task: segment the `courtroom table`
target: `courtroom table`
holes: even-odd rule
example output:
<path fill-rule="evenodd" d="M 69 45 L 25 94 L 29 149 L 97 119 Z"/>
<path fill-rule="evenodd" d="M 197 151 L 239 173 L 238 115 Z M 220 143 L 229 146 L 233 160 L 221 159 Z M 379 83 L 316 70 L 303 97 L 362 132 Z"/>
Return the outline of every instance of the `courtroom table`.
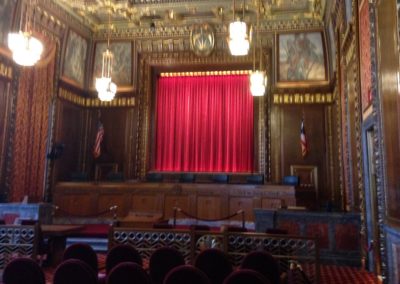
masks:
<path fill-rule="evenodd" d="M 85 227 L 82 225 L 53 225 L 41 225 L 41 230 L 44 238 L 48 238 L 48 246 L 47 261 L 49 265 L 54 267 L 61 263 L 63 258 L 63 254 L 66 247 L 66 238 L 78 232 Z"/>

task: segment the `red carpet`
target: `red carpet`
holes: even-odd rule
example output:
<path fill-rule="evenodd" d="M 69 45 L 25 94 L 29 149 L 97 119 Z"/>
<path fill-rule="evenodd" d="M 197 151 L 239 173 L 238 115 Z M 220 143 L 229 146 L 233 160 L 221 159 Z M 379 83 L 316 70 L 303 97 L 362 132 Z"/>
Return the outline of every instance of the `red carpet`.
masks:
<path fill-rule="evenodd" d="M 371 273 L 367 271 L 363 271 L 357 268 L 349 267 L 345 266 L 341 266 L 321 265 L 321 284 L 376 284 L 380 283 L 375 276 Z M 52 268 L 46 268 L 45 270 L 47 283 L 52 284 L 52 280 L 54 269 Z M 99 267 L 104 268 L 105 259 L 105 255 L 99 253 Z M 104 273 L 104 270 L 99 271 Z"/>

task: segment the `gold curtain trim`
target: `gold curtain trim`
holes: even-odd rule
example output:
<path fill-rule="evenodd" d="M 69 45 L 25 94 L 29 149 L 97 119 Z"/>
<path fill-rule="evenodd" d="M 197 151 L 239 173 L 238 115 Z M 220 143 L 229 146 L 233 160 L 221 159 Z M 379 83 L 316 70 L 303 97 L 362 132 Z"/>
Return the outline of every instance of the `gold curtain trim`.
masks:
<path fill-rule="evenodd" d="M 180 77 L 187 76 L 185 77 L 198 76 L 214 76 L 235 75 L 249 75 L 251 72 L 251 70 L 232 70 L 230 71 L 211 71 L 191 72 L 172 72 L 160 73 L 160 77 Z"/>
<path fill-rule="evenodd" d="M 66 89 L 60 87 L 59 92 L 59 98 L 63 99 L 77 105 L 90 108 L 91 107 L 131 107 L 135 106 L 135 98 L 133 97 L 128 97 L 116 98 L 109 102 L 100 101 L 98 98 L 85 98 L 78 95 Z"/>

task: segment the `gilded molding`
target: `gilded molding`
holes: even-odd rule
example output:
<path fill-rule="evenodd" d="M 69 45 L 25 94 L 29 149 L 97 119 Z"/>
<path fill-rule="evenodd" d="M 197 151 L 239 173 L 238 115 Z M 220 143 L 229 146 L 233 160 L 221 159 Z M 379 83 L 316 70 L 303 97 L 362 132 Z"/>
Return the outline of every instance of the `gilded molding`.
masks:
<path fill-rule="evenodd" d="M 2 62 L 0 62 L 0 77 L 2 77 L 11 80 L 13 77 L 13 70 L 12 66 Z"/>
<path fill-rule="evenodd" d="M 90 29 L 85 25 L 85 20 L 83 17 L 79 18 L 69 13 L 66 13 L 65 9 L 63 8 L 53 0 L 40 0 L 39 3 L 38 8 L 46 14 L 56 22 L 63 26 L 64 26 L 63 22 L 64 23 L 73 28 L 83 33 L 86 37 L 90 37 L 92 33 Z"/>
<path fill-rule="evenodd" d="M 379 1 L 373 0 L 369 0 L 370 29 L 371 33 L 371 43 L 370 47 L 371 51 L 371 75 L 372 109 L 373 125 L 374 129 L 373 136 L 374 149 L 375 149 L 373 157 L 375 168 L 376 177 L 377 211 L 377 225 L 379 228 L 379 245 L 381 261 L 383 283 L 387 283 L 389 271 L 388 262 L 386 236 L 385 228 L 386 220 L 385 168 L 384 153 L 384 147 L 382 138 L 384 133 L 381 109 L 381 100 L 378 86 L 379 82 L 378 73 L 379 71 L 377 45 L 378 36 L 377 31 L 377 12 Z"/>
<path fill-rule="evenodd" d="M 151 143 L 150 139 L 151 115 L 151 99 L 153 94 L 152 69 L 153 66 L 161 67 L 164 66 L 202 66 L 206 65 L 217 66 L 220 64 L 230 65 L 228 64 L 251 64 L 252 60 L 252 55 L 237 57 L 231 56 L 227 51 L 217 50 L 212 53 L 209 57 L 198 57 L 193 53 L 189 51 L 179 52 L 148 53 L 144 52 L 140 54 L 138 87 L 139 97 L 138 101 L 139 111 L 137 144 L 136 157 L 137 164 L 136 171 L 138 177 L 144 178 L 150 165 L 150 147 Z M 260 149 L 260 155 L 263 155 L 260 166 L 265 169 L 265 160 L 269 160 L 270 153 L 265 154 L 265 149 Z M 264 130 L 258 139 L 264 140 L 265 127 L 271 128 L 263 124 Z M 270 57 L 266 52 L 267 62 L 271 62 Z M 259 114 L 260 117 L 264 117 L 264 112 Z M 264 107 L 266 105 L 261 102 Z"/>
<path fill-rule="evenodd" d="M 334 97 L 332 93 L 296 93 L 292 94 L 273 94 L 273 104 L 326 104 L 333 103 L 334 101 Z"/>
<path fill-rule="evenodd" d="M 160 77 L 168 77 L 183 76 L 187 77 L 198 76 L 211 76 L 238 75 L 247 75 L 251 74 L 252 70 L 234 70 L 232 71 L 214 71 L 194 72 L 174 72 L 160 73 Z"/>
<path fill-rule="evenodd" d="M 111 31 L 111 40 L 122 39 L 133 39 L 162 38 L 167 39 L 184 37 L 189 38 L 192 24 L 182 25 L 157 27 L 154 31 L 147 27 L 143 27 L 139 26 L 135 27 L 116 27 Z M 294 19 L 290 20 L 274 20 L 266 22 L 260 24 L 260 33 L 266 34 L 269 33 L 293 31 L 298 31 L 322 29 L 324 28 L 324 24 L 321 20 L 307 19 Z M 219 24 L 211 24 L 217 37 L 223 36 L 225 39 L 228 34 L 228 23 L 223 23 Z M 103 40 L 107 38 L 107 26 L 104 26 L 104 29 L 98 30 L 94 32 L 93 37 L 94 40 Z"/>
<path fill-rule="evenodd" d="M 131 107 L 135 106 L 135 97 L 126 97 L 116 98 L 109 102 L 100 101 L 98 98 L 85 98 L 78 95 L 70 91 L 60 87 L 58 97 L 65 100 L 77 105 L 84 107 L 90 108 L 107 107 Z"/>

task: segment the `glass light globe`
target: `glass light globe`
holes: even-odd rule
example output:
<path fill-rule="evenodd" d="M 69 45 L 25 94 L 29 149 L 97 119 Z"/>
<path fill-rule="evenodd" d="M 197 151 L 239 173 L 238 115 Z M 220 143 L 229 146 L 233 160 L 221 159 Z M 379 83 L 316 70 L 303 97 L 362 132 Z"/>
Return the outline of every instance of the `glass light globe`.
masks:
<path fill-rule="evenodd" d="M 18 64 L 22 66 L 33 66 L 40 58 L 43 51 L 43 44 L 39 40 L 27 33 L 21 31 L 18 33 L 8 33 L 8 46 L 12 52 L 13 60 Z"/>
<path fill-rule="evenodd" d="M 117 87 L 116 84 L 111 81 L 111 78 L 106 77 L 102 77 L 100 78 L 96 78 L 96 89 L 98 93 L 98 98 L 102 101 L 109 101 L 113 100 L 117 91 Z"/>
<path fill-rule="evenodd" d="M 245 22 L 240 21 L 236 21 L 229 24 L 229 48 L 232 55 L 237 56 L 242 56 L 247 55 L 250 47 L 250 45 L 247 34 L 247 26 Z"/>
<path fill-rule="evenodd" d="M 267 84 L 267 77 L 265 76 L 265 72 L 261 71 L 255 71 L 251 73 L 250 78 L 250 90 L 252 95 L 255 96 L 262 96 L 264 95 Z"/>

